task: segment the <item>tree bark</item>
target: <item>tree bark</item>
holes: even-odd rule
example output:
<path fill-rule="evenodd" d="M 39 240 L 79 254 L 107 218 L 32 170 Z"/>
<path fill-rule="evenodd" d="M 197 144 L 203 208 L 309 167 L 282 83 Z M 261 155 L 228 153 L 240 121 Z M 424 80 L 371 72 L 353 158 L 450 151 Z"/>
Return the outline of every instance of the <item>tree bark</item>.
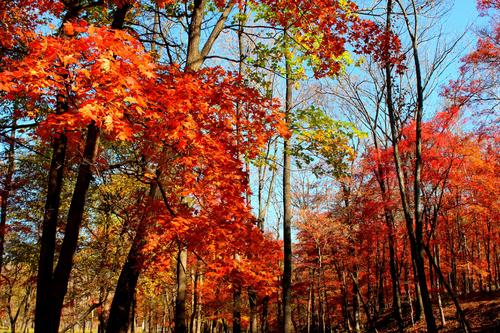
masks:
<path fill-rule="evenodd" d="M 51 291 L 50 314 L 49 324 L 47 332 L 52 332 L 56 333 L 58 330 L 64 299 L 67 291 L 70 275 L 73 265 L 73 259 L 76 248 L 85 205 L 86 197 L 89 188 L 93 173 L 91 169 L 95 161 L 97 154 L 99 139 L 99 130 L 93 123 L 88 126 L 87 137 L 84 149 L 83 160 L 79 167 L 77 178 L 68 214 L 64 237 L 60 252 L 58 261 L 54 272 Z"/>
<path fill-rule="evenodd" d="M 148 221 L 148 215 L 145 211 L 140 221 L 125 263 L 121 270 L 110 309 L 109 315 L 106 327 L 106 333 L 127 333 L 132 319 L 130 314 L 133 310 L 134 296 L 143 261 L 143 249 L 146 244 L 146 237 Z M 152 185 L 149 192 L 148 198 L 152 199 L 156 190 L 156 186 Z"/>
<path fill-rule="evenodd" d="M 49 305 L 48 305 L 51 295 L 51 291 L 56 241 L 56 231 L 60 205 L 64 174 L 64 166 L 66 155 L 67 138 L 64 134 L 60 134 L 52 143 L 52 156 L 48 176 L 48 181 L 47 192 L 42 225 L 42 235 L 40 241 L 40 253 L 38 263 L 37 288 L 35 314 L 35 333 L 47 332 L 50 319 Z M 59 95 L 58 108 L 58 113 L 66 112 L 67 107 L 66 101 L 63 105 Z"/>
<path fill-rule="evenodd" d="M 399 279 L 397 269 L 395 246 L 395 235 L 394 233 L 395 225 L 393 212 L 384 204 L 384 216 L 388 231 L 389 260 L 393 297 L 393 314 L 398 323 L 398 328 L 399 332 L 403 332 L 404 324 L 402 317 L 401 304 L 401 299 L 399 287 Z M 381 165 L 379 156 L 377 153 L 377 177 L 382 196 L 383 201 L 387 202 L 388 198 L 387 187 L 386 188 L 385 175 Z M 373 136 L 375 147 L 378 150 L 377 138 L 374 132 Z"/>
<path fill-rule="evenodd" d="M 2 274 L 4 252 L 5 244 L 6 226 L 7 218 L 8 202 L 12 188 L 12 184 L 15 167 L 15 162 L 14 158 L 15 152 L 15 145 L 16 121 L 14 118 L 13 122 L 12 133 L 9 139 L 9 144 L 7 154 L 7 171 L 5 175 L 4 182 L 4 186 L 1 192 L 0 197 L 1 202 L 0 223 L 0 279 Z"/>
<path fill-rule="evenodd" d="M 237 286 L 235 286 L 236 289 L 234 290 L 233 295 L 233 322 L 232 333 L 241 333 L 241 289 Z"/>
<path fill-rule="evenodd" d="M 187 251 L 184 246 L 180 245 L 179 247 L 177 261 L 177 294 L 175 308 L 175 316 L 174 320 L 175 326 L 175 333 L 183 333 L 187 332 L 186 321 L 186 293 L 187 289 L 186 282 L 187 256 Z"/>
<path fill-rule="evenodd" d="M 282 301 L 283 303 L 283 317 L 282 328 L 284 333 L 288 333 L 293 332 L 291 300 L 292 264 L 291 224 L 291 164 L 290 143 L 289 139 L 285 137 L 283 145 L 283 208 L 283 230 L 284 252 L 284 269 L 282 285 L 283 289 Z M 285 28 L 285 55 L 286 77 L 285 117 L 286 124 L 290 125 L 291 119 L 292 97 L 292 92 L 293 86 L 290 60 L 289 58 L 287 40 L 287 31 Z"/>
<path fill-rule="evenodd" d="M 268 321 L 269 315 L 268 317 L 269 309 L 269 296 L 265 296 L 263 299 L 262 304 L 262 312 L 261 331 L 263 333 L 267 333 L 268 331 Z"/>

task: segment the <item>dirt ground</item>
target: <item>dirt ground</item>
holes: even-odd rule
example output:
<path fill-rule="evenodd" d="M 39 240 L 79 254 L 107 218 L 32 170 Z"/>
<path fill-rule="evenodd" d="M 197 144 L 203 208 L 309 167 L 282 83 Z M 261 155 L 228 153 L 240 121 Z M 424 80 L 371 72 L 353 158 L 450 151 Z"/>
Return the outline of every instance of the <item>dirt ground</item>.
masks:
<path fill-rule="evenodd" d="M 500 291 L 485 293 L 480 293 L 460 298 L 460 303 L 465 313 L 467 319 L 474 333 L 485 332 L 500 333 Z M 435 310 L 435 316 L 440 332 L 463 332 L 460 326 L 453 303 L 450 300 L 444 303 L 444 312 L 446 323 L 443 327 L 440 321 L 439 312 L 437 306 Z M 390 313 L 380 318 L 377 324 L 377 329 L 379 333 L 397 332 L 397 326 Z M 411 317 L 409 311 L 405 311 L 405 332 L 427 332 L 424 319 L 412 326 Z"/>

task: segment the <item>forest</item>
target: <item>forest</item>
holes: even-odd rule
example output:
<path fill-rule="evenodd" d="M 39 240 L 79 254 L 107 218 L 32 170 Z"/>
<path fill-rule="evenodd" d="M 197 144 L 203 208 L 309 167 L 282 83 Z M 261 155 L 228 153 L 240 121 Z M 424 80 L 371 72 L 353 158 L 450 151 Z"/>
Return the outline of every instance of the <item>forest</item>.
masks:
<path fill-rule="evenodd" d="M 171 333 L 500 332 L 500 139 L 498 125 L 500 106 L 500 0 L 3 0 L 0 5 L 0 333 L 125 333 L 154 332 Z"/>

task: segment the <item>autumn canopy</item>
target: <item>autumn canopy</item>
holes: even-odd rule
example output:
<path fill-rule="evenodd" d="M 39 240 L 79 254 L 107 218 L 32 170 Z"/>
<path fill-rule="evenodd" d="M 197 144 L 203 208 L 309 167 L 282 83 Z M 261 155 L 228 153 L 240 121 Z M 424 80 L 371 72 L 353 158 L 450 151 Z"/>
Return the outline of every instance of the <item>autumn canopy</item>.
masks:
<path fill-rule="evenodd" d="M 42 333 L 73 332 L 288 332 L 363 332 L 465 330 L 499 327 L 500 319 L 488 313 L 471 314 L 467 302 L 477 293 L 499 310 L 500 264 L 498 125 L 499 1 L 481 0 L 474 4 L 481 22 L 491 20 L 489 29 L 477 24 L 476 33 L 448 38 L 445 17 L 454 11 L 450 1 L 386 0 L 372 4 L 368 1 L 196 0 L 11 0 L 0 4 L 0 330 Z"/>

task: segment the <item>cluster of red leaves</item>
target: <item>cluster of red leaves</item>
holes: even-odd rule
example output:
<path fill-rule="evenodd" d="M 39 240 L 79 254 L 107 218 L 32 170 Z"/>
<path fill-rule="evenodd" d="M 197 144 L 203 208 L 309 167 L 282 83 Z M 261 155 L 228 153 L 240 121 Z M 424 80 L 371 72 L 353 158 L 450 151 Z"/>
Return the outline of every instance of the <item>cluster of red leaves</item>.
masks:
<path fill-rule="evenodd" d="M 356 52 L 360 54 L 370 54 L 377 63 L 384 67 L 387 65 L 395 66 L 397 74 L 406 71 L 405 61 L 405 57 L 401 50 L 401 41 L 394 33 L 383 30 L 379 25 L 372 21 L 368 20 L 357 21 L 356 29 L 353 29 L 351 34 L 356 48 Z"/>
<path fill-rule="evenodd" d="M 93 122 L 110 138 L 130 140 L 133 132 L 133 123 L 127 120 L 127 116 L 141 114 L 141 107 L 146 105 L 143 83 L 149 82 L 155 77 L 154 68 L 139 43 L 127 33 L 103 28 L 88 27 L 84 22 L 66 24 L 64 30 L 67 36 L 63 37 L 40 37 L 28 43 L 29 54 L 20 61 L 14 60 L 6 63 L 5 68 L 0 75 L 0 89 L 6 92 L 7 100 L 22 97 L 28 101 L 28 106 L 19 117 L 24 118 L 43 119 L 38 128 L 38 134 L 45 139 L 50 139 L 54 133 L 66 133 L 77 132 Z M 52 110 L 59 101 L 66 100 L 67 110 L 56 113 Z M 77 35 L 71 38 L 66 37 Z"/>

